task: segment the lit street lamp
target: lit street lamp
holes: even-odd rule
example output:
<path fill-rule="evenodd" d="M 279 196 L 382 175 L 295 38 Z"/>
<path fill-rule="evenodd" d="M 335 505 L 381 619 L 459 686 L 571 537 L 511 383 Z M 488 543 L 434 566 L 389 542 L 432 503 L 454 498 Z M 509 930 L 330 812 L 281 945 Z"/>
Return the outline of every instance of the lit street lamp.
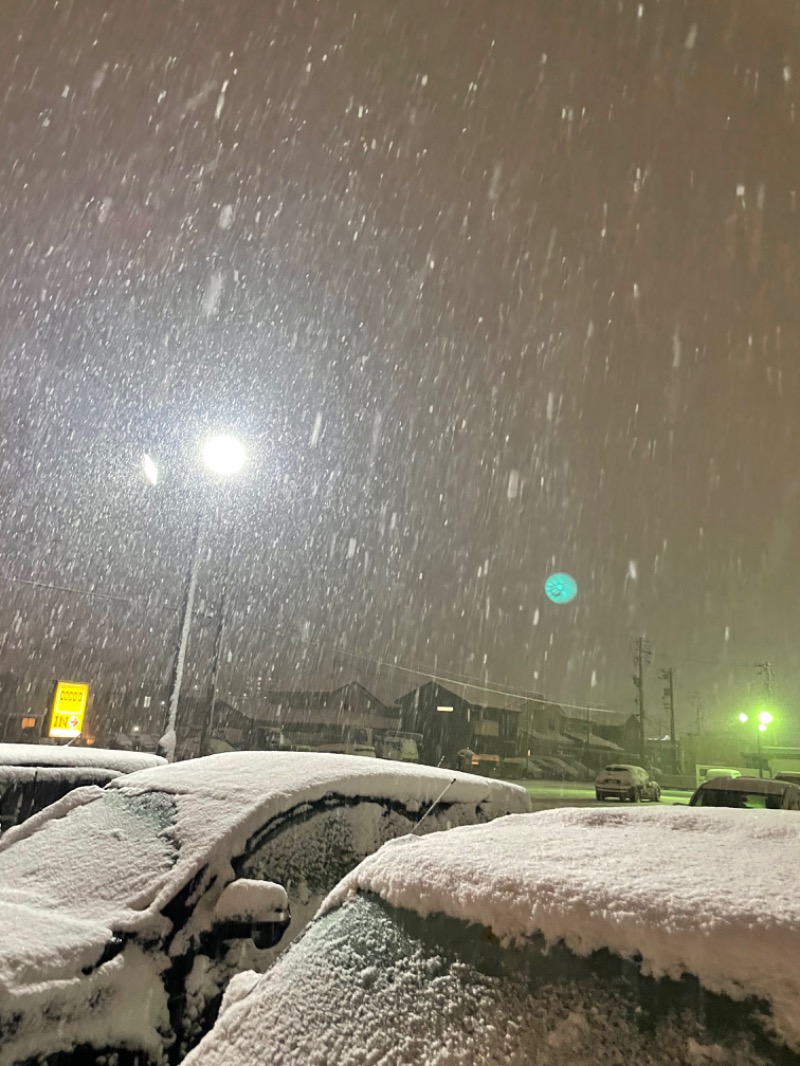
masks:
<path fill-rule="evenodd" d="M 195 517 L 189 564 L 181 608 L 178 644 L 172 670 L 171 687 L 166 729 L 159 742 L 158 751 L 174 762 L 177 743 L 177 722 L 179 701 L 192 618 L 197 581 L 197 573 L 204 522 L 204 506 L 201 501 Z M 239 472 L 247 461 L 245 451 L 240 441 L 234 437 L 220 434 L 209 437 L 202 446 L 202 456 L 205 466 L 220 478 L 227 478 Z M 154 485 L 158 483 L 158 468 L 151 456 L 145 455 L 143 459 L 143 470 L 148 480 Z M 215 675 L 218 669 L 219 647 L 215 647 Z M 216 644 L 221 642 L 222 620 Z"/>
<path fill-rule="evenodd" d="M 762 750 L 762 735 L 773 721 L 773 715 L 767 710 L 762 710 L 757 714 L 756 724 L 757 750 L 759 778 L 763 778 L 763 770 L 761 748 Z M 750 716 L 743 712 L 738 715 L 740 723 L 747 724 L 750 720 Z"/>

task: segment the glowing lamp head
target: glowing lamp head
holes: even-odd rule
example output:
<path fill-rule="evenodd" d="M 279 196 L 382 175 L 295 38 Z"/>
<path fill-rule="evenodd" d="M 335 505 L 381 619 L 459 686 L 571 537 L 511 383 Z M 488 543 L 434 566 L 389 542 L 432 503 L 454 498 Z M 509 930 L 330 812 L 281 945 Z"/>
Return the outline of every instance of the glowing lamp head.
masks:
<path fill-rule="evenodd" d="M 205 463 L 212 472 L 224 478 L 239 473 L 245 462 L 245 451 L 240 441 L 231 436 L 219 434 L 208 438 L 203 445 L 203 458 Z"/>
<path fill-rule="evenodd" d="M 773 716 L 770 712 L 766 710 L 762 710 L 758 715 L 759 725 L 765 728 L 773 722 Z"/>
<path fill-rule="evenodd" d="M 740 722 L 744 724 L 749 721 L 749 717 L 745 712 L 741 712 L 738 717 Z"/>

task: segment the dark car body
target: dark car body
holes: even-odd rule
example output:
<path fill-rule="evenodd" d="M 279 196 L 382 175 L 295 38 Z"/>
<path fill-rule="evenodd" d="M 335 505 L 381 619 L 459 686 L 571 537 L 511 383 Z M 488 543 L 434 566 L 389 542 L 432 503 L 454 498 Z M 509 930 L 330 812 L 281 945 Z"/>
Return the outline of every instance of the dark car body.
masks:
<path fill-rule="evenodd" d="M 730 777 L 716 777 L 703 782 L 691 797 L 689 805 L 695 807 L 724 807 L 746 809 L 763 809 L 793 811 L 800 811 L 800 786 L 781 780 L 764 779 L 739 776 L 734 778 Z"/>

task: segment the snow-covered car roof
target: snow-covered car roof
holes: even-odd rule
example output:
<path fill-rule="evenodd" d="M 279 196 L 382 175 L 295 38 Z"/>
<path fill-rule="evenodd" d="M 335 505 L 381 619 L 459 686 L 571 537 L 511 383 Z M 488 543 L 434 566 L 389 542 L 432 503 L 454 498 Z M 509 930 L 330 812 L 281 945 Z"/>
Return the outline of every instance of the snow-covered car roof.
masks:
<path fill-rule="evenodd" d="M 762 779 L 751 777 L 734 777 L 720 776 L 707 779 L 698 787 L 704 791 L 714 790 L 755 793 L 767 795 L 784 795 L 788 789 L 797 788 L 796 784 L 787 781 L 770 779 Z"/>
<path fill-rule="evenodd" d="M 24 766 L 47 767 L 92 768 L 115 770 L 126 774 L 167 764 L 165 758 L 148 753 L 58 745 L 11 743 L 1 743 L 0 748 L 0 766 Z"/>
<path fill-rule="evenodd" d="M 603 948 L 623 957 L 640 957 L 643 971 L 657 977 L 693 974 L 708 990 L 738 997 L 750 995 L 769 1000 L 780 1035 L 792 1046 L 800 1048 L 800 972 L 797 965 L 800 943 L 800 818 L 777 811 L 702 810 L 675 807 L 641 810 L 562 809 L 499 819 L 487 825 L 467 826 L 423 838 L 407 837 L 386 844 L 352 871 L 328 897 L 319 913 L 324 914 L 358 892 L 373 892 L 392 905 L 426 915 L 438 913 L 486 926 L 502 941 L 542 934 L 549 943 L 562 942 L 580 956 Z"/>
<path fill-rule="evenodd" d="M 78 950 L 91 959 L 112 934 L 130 932 L 155 919 L 162 908 L 207 864 L 239 855 L 254 832 L 270 819 L 303 804 L 311 804 L 329 795 L 400 802 L 408 809 L 422 811 L 440 797 L 444 804 L 462 803 L 491 808 L 493 815 L 530 809 L 527 793 L 521 787 L 472 775 L 396 762 L 317 753 L 231 752 L 159 767 L 116 778 L 103 789 L 93 786 L 77 789 L 5 834 L 0 843 L 0 925 L 9 932 L 0 940 L 0 988 L 26 977 L 23 971 L 73 957 Z M 42 911 L 52 912 L 45 938 L 42 934 Z"/>

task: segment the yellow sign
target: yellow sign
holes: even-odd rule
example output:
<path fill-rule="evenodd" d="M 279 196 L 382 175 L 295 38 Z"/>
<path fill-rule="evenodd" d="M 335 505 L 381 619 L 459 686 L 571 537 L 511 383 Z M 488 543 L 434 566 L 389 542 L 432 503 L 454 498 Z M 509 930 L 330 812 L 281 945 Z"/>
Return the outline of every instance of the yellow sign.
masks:
<path fill-rule="evenodd" d="M 57 738 L 74 738 L 81 735 L 88 699 L 89 685 L 60 681 L 56 685 L 50 724 L 49 736 Z"/>

